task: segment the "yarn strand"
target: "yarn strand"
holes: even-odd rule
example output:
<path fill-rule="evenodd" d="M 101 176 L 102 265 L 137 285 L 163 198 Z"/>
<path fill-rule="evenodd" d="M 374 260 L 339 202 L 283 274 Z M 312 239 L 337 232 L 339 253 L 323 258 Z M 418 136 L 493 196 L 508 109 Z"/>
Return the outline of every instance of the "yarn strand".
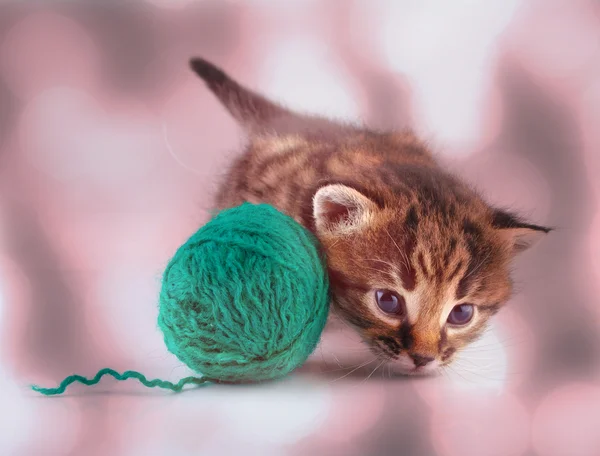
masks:
<path fill-rule="evenodd" d="M 30 386 L 33 390 L 47 396 L 62 394 L 71 383 L 78 382 L 87 386 L 96 385 L 104 375 L 110 375 L 119 381 L 123 381 L 132 378 L 136 379 L 145 386 L 151 388 L 157 387 L 170 390 L 174 392 L 179 392 L 188 384 L 192 384 L 201 385 L 210 381 L 210 380 L 204 377 L 187 377 L 182 379 L 176 384 L 159 379 L 149 380 L 142 374 L 138 372 L 129 370 L 121 374 L 114 370 L 109 368 L 103 368 L 91 379 L 78 375 L 72 375 L 65 378 L 57 388 L 45 388 L 34 385 Z"/>

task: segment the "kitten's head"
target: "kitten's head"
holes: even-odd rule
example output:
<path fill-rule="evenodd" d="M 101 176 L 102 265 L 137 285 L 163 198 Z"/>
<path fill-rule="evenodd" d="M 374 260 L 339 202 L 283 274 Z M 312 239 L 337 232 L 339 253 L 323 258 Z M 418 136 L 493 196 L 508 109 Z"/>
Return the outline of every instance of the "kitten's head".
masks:
<path fill-rule="evenodd" d="M 314 210 L 317 232 L 326 249 L 336 312 L 355 327 L 377 355 L 392 359 L 397 370 L 415 374 L 429 372 L 452 361 L 455 354 L 482 334 L 489 319 L 510 297 L 512 289 L 509 274 L 510 263 L 515 254 L 528 248 L 550 230 L 524 222 L 508 212 L 489 207 L 473 192 L 446 174 L 420 168 L 405 167 L 397 171 L 404 184 L 403 190 L 374 197 L 352 187 L 334 184 L 323 187 L 314 196 Z"/>
<path fill-rule="evenodd" d="M 410 135 L 363 134 L 354 130 L 339 130 L 336 124 L 294 114 L 233 81 L 221 70 L 201 59 L 193 59 L 192 66 L 235 118 L 251 132 L 260 132 L 263 141 L 269 141 L 269 132 L 276 132 L 273 143 L 281 142 L 281 135 L 293 134 L 301 136 L 314 148 L 320 148 L 319 141 L 310 138 L 315 126 L 344 148 L 343 164 L 334 161 L 323 166 L 338 167 L 337 177 L 347 169 L 351 181 L 320 182 L 306 211 L 326 253 L 333 294 L 333 310 L 354 327 L 376 354 L 394 361 L 397 369 L 409 373 L 425 373 L 450 362 L 457 352 L 481 335 L 489 319 L 509 298 L 512 290 L 508 267 L 515 254 L 530 247 L 550 229 L 526 222 L 505 211 L 493 208 L 463 183 L 435 167 L 426 150 Z M 362 169 L 365 147 L 378 152 L 368 156 L 371 161 Z"/>

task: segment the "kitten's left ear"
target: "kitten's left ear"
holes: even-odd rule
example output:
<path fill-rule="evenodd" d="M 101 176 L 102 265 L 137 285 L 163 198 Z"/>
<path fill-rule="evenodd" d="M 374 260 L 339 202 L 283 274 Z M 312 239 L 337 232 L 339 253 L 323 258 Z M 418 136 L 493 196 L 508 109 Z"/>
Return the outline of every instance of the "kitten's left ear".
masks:
<path fill-rule="evenodd" d="M 349 233 L 360 230 L 368 225 L 377 209 L 378 205 L 368 197 L 356 189 L 350 187 L 342 184 L 331 184 L 320 188 L 313 197 L 313 215 L 315 222 L 315 226 L 318 233 L 341 234 Z"/>
<path fill-rule="evenodd" d="M 553 229 L 550 228 L 528 223 L 524 221 L 514 214 L 500 209 L 495 209 L 492 215 L 492 226 L 497 229 L 503 238 L 504 238 L 512 245 L 513 253 L 516 254 L 527 250 L 534 245 Z"/>

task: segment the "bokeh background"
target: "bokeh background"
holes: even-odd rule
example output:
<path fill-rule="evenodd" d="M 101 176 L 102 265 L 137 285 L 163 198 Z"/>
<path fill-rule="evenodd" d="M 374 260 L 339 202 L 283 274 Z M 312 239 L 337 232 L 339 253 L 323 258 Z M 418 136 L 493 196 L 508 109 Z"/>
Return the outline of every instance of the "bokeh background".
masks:
<path fill-rule="evenodd" d="M 600 452 L 600 210 L 600 2 L 589 0 L 406 1 L 402 0 L 209 1 L 156 0 L 132 2 L 5 2 L 0 5 L 0 455 L 282 455 L 597 456 Z M 443 376 L 427 379 L 391 378 L 386 369 L 350 371 L 360 350 L 343 334 L 323 342 L 314 356 L 333 366 L 325 371 L 308 367 L 282 382 L 250 388 L 206 387 L 176 395 L 106 379 L 93 389 L 75 386 L 62 398 L 41 398 L 27 390 L 30 382 L 53 386 L 71 372 L 92 376 L 100 367 L 140 370 L 150 376 L 176 380 L 189 373 L 165 349 L 156 322 L 160 274 L 174 250 L 207 219 L 213 193 L 226 167 L 244 144 L 243 134 L 187 67 L 187 59 L 196 54 L 212 60 L 244 83 L 293 108 L 384 128 L 414 127 L 449 166 L 474 184 L 494 203 L 513 208 L 557 230 L 515 262 L 514 274 L 519 291 L 488 333 Z"/>

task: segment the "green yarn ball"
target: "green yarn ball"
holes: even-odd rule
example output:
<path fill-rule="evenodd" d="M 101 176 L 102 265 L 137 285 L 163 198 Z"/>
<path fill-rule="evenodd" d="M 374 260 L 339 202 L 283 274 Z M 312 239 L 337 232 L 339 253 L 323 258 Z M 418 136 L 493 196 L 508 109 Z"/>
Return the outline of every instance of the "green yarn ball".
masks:
<path fill-rule="evenodd" d="M 158 323 L 163 333 L 167 348 L 191 369 L 214 381 L 226 383 L 244 383 L 275 379 L 284 376 L 304 363 L 316 347 L 327 319 L 329 304 L 328 278 L 316 238 L 302 226 L 270 205 L 245 203 L 240 206 L 220 212 L 179 248 L 164 272 L 160 301 Z"/>

